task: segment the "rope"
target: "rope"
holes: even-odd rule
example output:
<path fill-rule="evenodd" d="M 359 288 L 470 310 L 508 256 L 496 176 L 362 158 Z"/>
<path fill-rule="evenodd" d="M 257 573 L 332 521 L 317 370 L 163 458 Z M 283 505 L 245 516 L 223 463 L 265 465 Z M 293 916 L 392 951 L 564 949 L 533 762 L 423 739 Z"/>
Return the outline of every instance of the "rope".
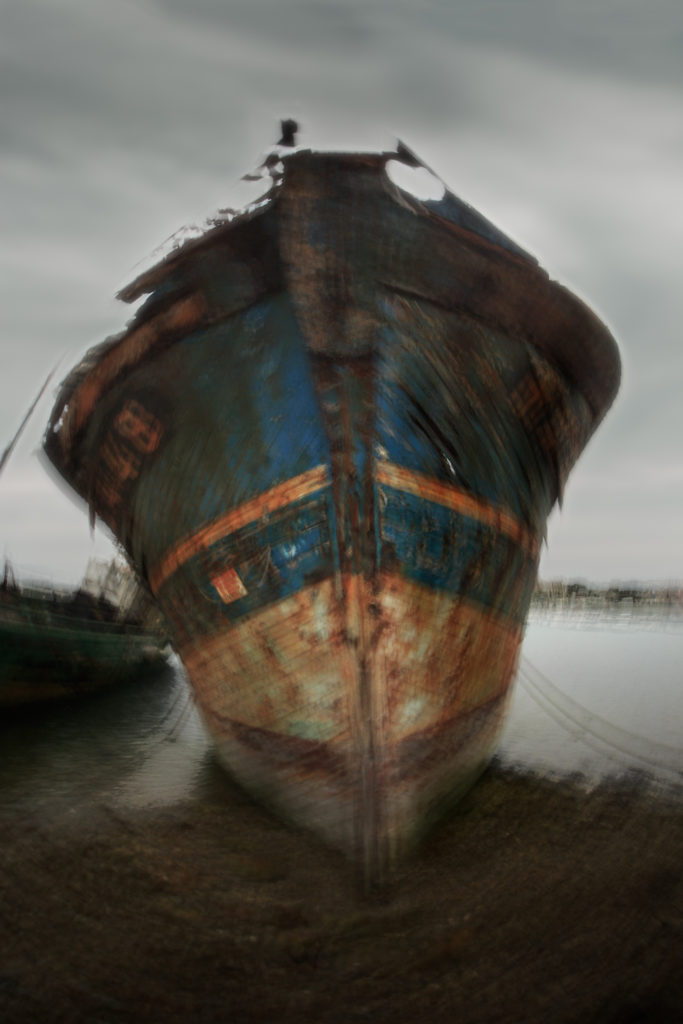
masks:
<path fill-rule="evenodd" d="M 671 773 L 683 779 L 683 770 L 674 767 L 671 763 L 652 756 L 653 752 L 664 757 L 668 755 L 680 758 L 681 752 L 680 748 L 654 741 L 619 727 L 586 708 L 556 686 L 524 656 L 517 676 L 524 689 L 539 706 L 563 728 L 572 735 L 586 741 L 586 735 L 593 737 L 603 745 L 631 758 L 636 759 L 660 771 Z M 531 672 L 537 677 L 532 679 Z M 566 724 L 571 723 L 573 728 Z"/>

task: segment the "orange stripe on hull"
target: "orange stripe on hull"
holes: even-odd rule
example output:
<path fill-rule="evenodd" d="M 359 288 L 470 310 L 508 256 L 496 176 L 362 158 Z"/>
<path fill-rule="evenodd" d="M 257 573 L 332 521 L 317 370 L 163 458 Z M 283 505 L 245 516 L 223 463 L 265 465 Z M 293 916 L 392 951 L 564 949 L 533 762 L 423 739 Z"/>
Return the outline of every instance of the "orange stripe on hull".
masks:
<path fill-rule="evenodd" d="M 206 312 L 206 301 L 201 294 L 195 293 L 176 302 L 159 314 L 128 333 L 99 360 L 70 398 L 65 413 L 60 435 L 61 448 L 66 451 L 93 411 L 97 402 L 103 393 L 123 370 L 138 363 L 148 350 L 167 334 L 189 330 L 198 325 Z"/>
<path fill-rule="evenodd" d="M 377 467 L 377 482 L 398 490 L 417 495 L 428 501 L 450 508 L 468 517 L 476 520 L 512 538 L 531 555 L 535 556 L 538 551 L 539 543 L 535 536 L 511 514 L 458 488 L 409 469 L 385 462 L 380 462 Z"/>
<path fill-rule="evenodd" d="M 254 498 L 204 527 L 194 535 L 186 538 L 168 552 L 150 575 L 150 588 L 156 594 L 167 579 L 190 558 L 235 531 L 320 490 L 330 482 L 327 467 L 321 465 L 281 484 Z M 511 514 L 460 489 L 408 469 L 384 462 L 379 462 L 376 469 L 377 482 L 401 491 L 421 496 L 426 500 L 452 509 L 508 536 L 515 541 L 530 555 L 535 557 L 538 552 L 539 543 L 532 533 Z"/>
<path fill-rule="evenodd" d="M 330 482 L 326 465 L 320 465 L 269 490 L 232 510 L 224 516 L 210 523 L 195 534 L 185 539 L 167 553 L 158 565 L 150 574 L 150 585 L 155 595 L 166 580 L 181 566 L 192 557 L 235 531 L 324 488 Z"/>

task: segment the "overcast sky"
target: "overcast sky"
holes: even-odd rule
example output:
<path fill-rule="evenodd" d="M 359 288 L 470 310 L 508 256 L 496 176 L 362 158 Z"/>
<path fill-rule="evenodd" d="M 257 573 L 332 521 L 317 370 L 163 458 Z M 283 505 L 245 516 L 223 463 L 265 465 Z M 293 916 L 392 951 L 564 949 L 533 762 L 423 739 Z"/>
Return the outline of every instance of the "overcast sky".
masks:
<path fill-rule="evenodd" d="M 315 148 L 389 148 L 399 136 L 458 193 L 537 257 L 550 274 L 584 297 L 615 333 L 624 361 L 620 397 L 570 477 L 563 510 L 552 515 L 540 572 L 544 578 L 683 580 L 683 41 L 683 4 L 678 0 L 422 0 L 58 0 L 0 0 L 1 371 L 0 449 L 8 442 L 49 370 L 59 361 L 55 385 L 87 347 L 122 327 L 132 312 L 112 296 L 171 232 L 232 202 L 235 184 L 275 140 L 280 117 L 295 116 L 304 127 L 300 141 Z M 109 550 L 103 538 L 93 548 L 85 513 L 60 491 L 35 455 L 55 388 L 41 403 L 0 482 L 0 525 L 4 553 L 21 573 L 47 572 L 54 579 L 77 580 L 91 553 Z"/>

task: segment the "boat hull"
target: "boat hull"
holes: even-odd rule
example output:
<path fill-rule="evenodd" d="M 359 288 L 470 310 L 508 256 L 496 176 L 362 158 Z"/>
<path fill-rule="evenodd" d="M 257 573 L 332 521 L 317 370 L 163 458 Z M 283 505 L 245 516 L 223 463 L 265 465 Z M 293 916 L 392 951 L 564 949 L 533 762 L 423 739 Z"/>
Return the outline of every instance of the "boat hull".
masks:
<path fill-rule="evenodd" d="M 48 600 L 23 601 L 19 599 L 0 603 L 0 708 L 4 709 L 77 697 L 135 680 L 143 676 L 161 671 L 166 666 L 165 641 L 158 635 L 120 624 L 82 619 L 52 607 Z"/>
<path fill-rule="evenodd" d="M 59 470 L 114 532 L 156 595 L 224 764 L 246 787 L 290 818 L 349 853 L 373 876 L 409 848 L 439 810 L 465 788 L 485 765 L 500 729 L 515 669 L 547 516 L 572 465 L 612 398 L 618 378 L 617 350 L 601 324 L 525 258 L 478 234 L 392 190 L 379 158 L 324 159 L 304 153 L 292 158 L 277 197 L 260 216 L 220 229 L 137 284 L 127 297 L 149 290 L 151 296 L 125 335 L 86 360 L 65 384 L 46 437 L 46 450 Z M 567 335 L 577 350 L 566 356 Z"/>

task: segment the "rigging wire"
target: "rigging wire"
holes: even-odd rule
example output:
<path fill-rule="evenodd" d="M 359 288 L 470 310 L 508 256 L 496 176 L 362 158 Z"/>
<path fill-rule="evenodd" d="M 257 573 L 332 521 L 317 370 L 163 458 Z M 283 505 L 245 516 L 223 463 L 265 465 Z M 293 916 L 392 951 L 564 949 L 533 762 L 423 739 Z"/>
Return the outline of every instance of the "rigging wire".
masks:
<path fill-rule="evenodd" d="M 48 375 L 39 391 L 26 412 L 16 432 L 4 450 L 0 460 L 0 472 L 1 474 L 33 413 L 49 384 L 56 371 L 58 363 Z"/>
<path fill-rule="evenodd" d="M 641 761 L 653 768 L 683 778 L 683 771 L 667 761 L 651 756 L 651 752 L 680 757 L 680 748 L 652 740 L 617 726 L 588 709 L 562 691 L 527 658 L 523 656 L 518 674 L 519 681 L 531 698 L 564 729 L 576 738 L 586 741 L 586 735 L 596 738 L 603 746 L 610 747 L 621 754 Z M 566 724 L 572 723 L 573 728 Z"/>

